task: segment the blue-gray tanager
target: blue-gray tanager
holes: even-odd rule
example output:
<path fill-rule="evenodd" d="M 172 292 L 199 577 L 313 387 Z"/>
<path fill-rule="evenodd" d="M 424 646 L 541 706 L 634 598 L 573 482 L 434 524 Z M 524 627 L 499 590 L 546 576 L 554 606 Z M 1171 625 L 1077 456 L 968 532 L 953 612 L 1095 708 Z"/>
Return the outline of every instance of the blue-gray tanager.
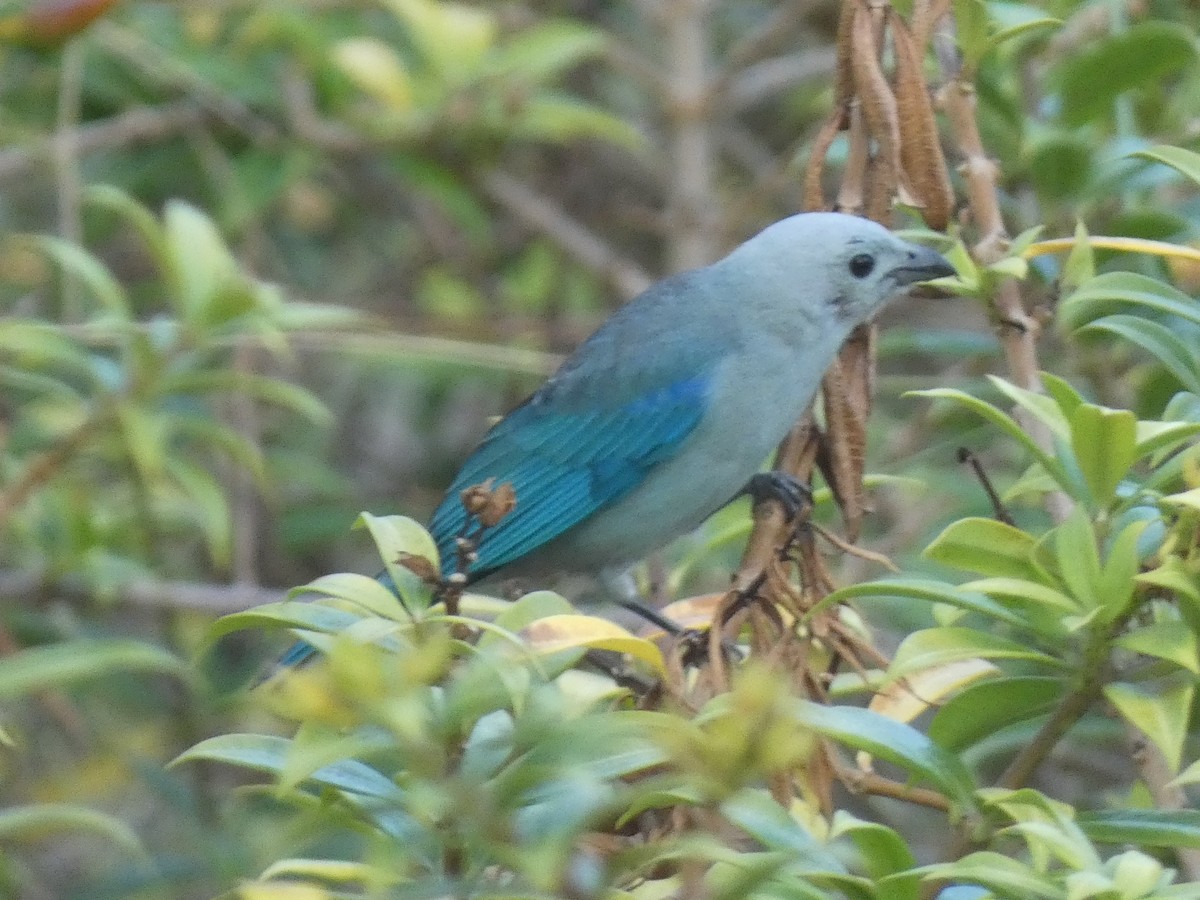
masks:
<path fill-rule="evenodd" d="M 613 575 L 699 524 L 739 494 L 807 407 L 840 346 L 854 327 L 870 319 L 889 299 L 915 283 L 955 272 L 938 252 L 903 241 L 873 221 L 837 213 L 805 213 L 774 223 L 715 264 L 663 279 L 608 318 L 534 395 L 493 426 L 454 480 L 429 523 L 447 576 L 459 567 L 457 540 L 466 520 L 459 492 L 485 480 L 513 485 L 516 508 L 482 536 L 466 574 L 472 582 L 492 574 L 533 575 L 567 571 Z"/>
<path fill-rule="evenodd" d="M 873 221 L 838 213 L 805 213 L 774 223 L 715 264 L 663 279 L 608 319 L 533 396 L 494 425 L 455 478 L 429 524 L 440 552 L 443 577 L 460 570 L 458 539 L 467 520 L 459 492 L 480 483 L 512 484 L 516 508 L 482 535 L 465 573 L 470 582 L 495 574 L 542 575 L 552 572 L 595 572 L 620 591 L 618 575 L 639 559 L 696 526 L 744 490 L 765 459 L 807 408 L 841 344 L 855 326 L 870 319 L 889 299 L 917 282 L 950 275 L 955 271 L 938 252 L 903 241 Z"/>

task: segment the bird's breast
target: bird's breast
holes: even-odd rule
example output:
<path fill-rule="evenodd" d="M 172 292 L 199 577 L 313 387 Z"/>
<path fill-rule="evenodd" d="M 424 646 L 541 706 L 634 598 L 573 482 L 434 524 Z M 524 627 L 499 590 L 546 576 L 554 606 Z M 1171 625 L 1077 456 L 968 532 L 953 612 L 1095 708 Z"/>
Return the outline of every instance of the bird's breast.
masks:
<path fill-rule="evenodd" d="M 807 406 L 830 360 L 798 353 L 783 341 L 767 338 L 757 343 L 753 351 L 730 355 L 716 367 L 704 417 L 676 454 L 653 468 L 639 485 L 608 507 L 603 508 L 538 552 L 545 567 L 585 570 L 629 564 L 697 526 L 735 496 L 760 467 Z"/>

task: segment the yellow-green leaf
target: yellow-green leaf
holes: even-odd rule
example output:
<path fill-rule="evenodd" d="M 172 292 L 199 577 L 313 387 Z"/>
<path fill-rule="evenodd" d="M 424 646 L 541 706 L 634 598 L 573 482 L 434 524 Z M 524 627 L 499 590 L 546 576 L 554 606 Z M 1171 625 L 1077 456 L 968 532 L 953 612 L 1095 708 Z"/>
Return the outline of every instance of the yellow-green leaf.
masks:
<path fill-rule="evenodd" d="M 532 623 L 522 630 L 521 635 L 531 649 L 540 655 L 549 655 L 567 650 L 584 648 L 608 650 L 627 654 L 648 664 L 659 674 L 665 674 L 665 663 L 659 648 L 652 642 L 635 636 L 624 628 L 608 620 L 592 616 L 563 614 L 547 616 Z"/>
<path fill-rule="evenodd" d="M 1152 681 L 1133 683 L 1124 682 L 1107 685 L 1104 689 L 1105 696 L 1125 719 L 1141 731 L 1163 754 L 1172 772 L 1179 770 L 1186 737 L 1196 681 L 1191 674 L 1181 673 Z"/>

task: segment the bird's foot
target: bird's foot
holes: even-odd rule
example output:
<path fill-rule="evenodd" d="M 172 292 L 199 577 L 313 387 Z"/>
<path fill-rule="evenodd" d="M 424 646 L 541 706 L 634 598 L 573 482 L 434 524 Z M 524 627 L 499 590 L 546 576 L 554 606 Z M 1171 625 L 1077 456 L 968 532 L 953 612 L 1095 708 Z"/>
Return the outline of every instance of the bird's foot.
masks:
<path fill-rule="evenodd" d="M 684 666 L 697 666 L 709 660 L 711 644 L 709 632 L 705 629 L 685 629 L 677 635 L 677 646 L 681 654 L 681 660 Z M 728 638 L 722 638 L 720 645 L 726 663 L 741 663 L 745 656 L 735 642 Z"/>
<path fill-rule="evenodd" d="M 812 506 L 812 492 L 809 485 L 787 472 L 774 470 L 758 473 L 751 477 L 743 491 L 756 504 L 768 499 L 778 500 L 782 505 L 789 520 L 796 520 L 804 510 Z"/>

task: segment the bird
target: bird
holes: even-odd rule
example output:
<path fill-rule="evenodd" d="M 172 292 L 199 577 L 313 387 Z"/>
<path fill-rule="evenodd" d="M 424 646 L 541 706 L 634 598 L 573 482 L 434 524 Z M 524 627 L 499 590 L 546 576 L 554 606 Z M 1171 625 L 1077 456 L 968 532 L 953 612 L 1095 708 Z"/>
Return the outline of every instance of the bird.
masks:
<path fill-rule="evenodd" d="M 794 214 L 766 227 L 716 263 L 664 278 L 617 310 L 527 399 L 493 425 L 459 470 L 427 525 L 440 553 L 441 575 L 475 583 L 494 576 L 528 579 L 567 573 L 595 574 L 622 605 L 645 612 L 631 590 L 630 566 L 690 530 L 748 489 L 763 486 L 756 478 L 768 456 L 807 409 L 837 351 L 855 327 L 869 320 L 891 299 L 921 282 L 955 274 L 952 265 L 936 251 L 904 240 L 872 220 L 836 212 Z M 477 484 L 511 485 L 515 508 L 478 536 L 468 558 L 461 537 L 468 522 L 461 492 Z"/>

